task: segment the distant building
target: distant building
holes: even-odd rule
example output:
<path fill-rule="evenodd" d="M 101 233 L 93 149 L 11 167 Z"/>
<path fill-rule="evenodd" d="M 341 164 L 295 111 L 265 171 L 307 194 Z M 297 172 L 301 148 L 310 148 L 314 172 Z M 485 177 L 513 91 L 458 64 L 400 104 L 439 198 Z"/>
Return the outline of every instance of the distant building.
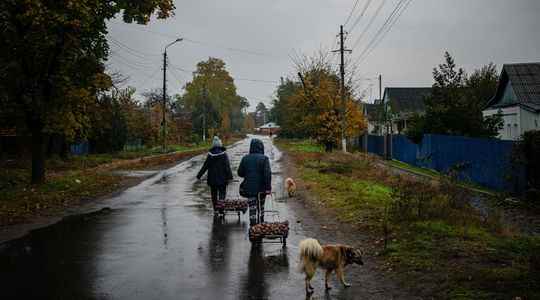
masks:
<path fill-rule="evenodd" d="M 383 99 L 387 112 L 387 116 L 392 125 L 391 131 L 394 133 L 403 133 L 407 128 L 408 122 L 415 114 L 422 115 L 425 113 L 425 99 L 432 94 L 432 87 L 387 87 L 384 91 Z"/>
<path fill-rule="evenodd" d="M 367 130 L 368 134 L 377 135 L 382 135 L 384 126 L 384 107 L 380 99 L 376 99 L 373 103 L 362 103 L 363 113 L 366 119 L 367 125 Z"/>
<path fill-rule="evenodd" d="M 483 112 L 483 116 L 489 116 L 497 114 L 501 114 L 504 121 L 504 126 L 499 132 L 499 138 L 506 140 L 517 140 L 525 132 L 531 130 L 540 130 L 540 63 L 522 63 L 518 64 L 507 64 L 503 65 L 499 82 L 495 95 L 489 101 L 486 108 Z"/>
<path fill-rule="evenodd" d="M 267 135 L 274 135 L 278 133 L 280 129 L 280 126 L 273 122 L 269 122 L 257 128 L 255 128 L 256 132 Z"/>

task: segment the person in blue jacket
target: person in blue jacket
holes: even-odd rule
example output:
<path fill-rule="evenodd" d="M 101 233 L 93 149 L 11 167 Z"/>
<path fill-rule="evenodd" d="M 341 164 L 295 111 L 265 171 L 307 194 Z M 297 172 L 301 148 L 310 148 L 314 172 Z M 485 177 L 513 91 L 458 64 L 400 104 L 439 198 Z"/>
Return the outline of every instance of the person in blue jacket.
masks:
<path fill-rule="evenodd" d="M 211 190 L 211 196 L 214 212 L 223 213 L 223 208 L 218 204 L 226 199 L 226 189 L 227 185 L 233 178 L 229 160 L 226 152 L 226 148 L 222 146 L 222 143 L 218 136 L 214 136 L 212 148 L 209 151 L 206 160 L 197 175 L 197 179 L 201 179 L 205 172 L 208 171 L 207 182 Z"/>
<path fill-rule="evenodd" d="M 249 154 L 244 156 L 242 159 L 238 169 L 238 175 L 244 179 L 240 186 L 240 195 L 244 197 L 248 198 L 250 225 L 254 225 L 260 222 L 264 222 L 264 212 L 265 196 L 271 192 L 271 172 L 269 158 L 264 153 L 264 146 L 262 141 L 258 139 L 252 139 L 250 145 Z M 260 203 L 256 203 L 259 198 Z"/>

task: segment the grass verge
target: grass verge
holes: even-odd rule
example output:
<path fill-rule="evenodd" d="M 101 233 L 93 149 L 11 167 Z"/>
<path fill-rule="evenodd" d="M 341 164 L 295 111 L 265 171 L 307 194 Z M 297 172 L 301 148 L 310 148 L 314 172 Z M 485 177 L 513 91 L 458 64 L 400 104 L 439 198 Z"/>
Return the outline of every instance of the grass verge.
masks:
<path fill-rule="evenodd" d="M 108 154 L 95 154 L 83 156 L 73 156 L 66 160 L 51 158 L 46 161 L 47 179 L 45 183 L 38 185 L 30 185 L 30 162 L 20 160 L 7 166 L 0 167 L 0 226 L 18 224 L 29 222 L 38 217 L 46 217 L 56 215 L 68 207 L 78 205 L 83 202 L 103 196 L 141 179 L 128 178 L 114 173 L 115 170 L 134 170 L 149 169 L 171 165 L 181 160 L 204 152 L 210 144 L 199 144 L 190 146 L 183 146 L 171 145 L 164 154 L 159 147 Z"/>
<path fill-rule="evenodd" d="M 521 234 L 502 225 L 496 212 L 488 216 L 479 215 L 468 203 L 468 192 L 447 179 L 438 183 L 428 180 L 423 181 L 405 176 L 395 176 L 377 167 L 373 157 L 359 154 L 323 153 L 319 151 L 306 151 L 313 146 L 306 147 L 303 142 L 282 140 L 277 144 L 289 154 L 298 169 L 303 185 L 314 196 L 311 200 L 333 209 L 340 220 L 354 225 L 373 238 L 369 247 L 382 261 L 381 268 L 398 279 L 417 294 L 442 299 L 516 299 L 535 299 L 540 298 L 540 238 Z"/>
<path fill-rule="evenodd" d="M 391 160 L 389 161 L 384 161 L 384 163 L 390 166 L 410 172 L 417 175 L 422 176 L 436 180 L 439 180 L 447 175 L 431 169 L 414 166 L 397 160 Z M 479 185 L 473 182 L 460 181 L 455 183 L 461 187 L 476 192 L 492 196 L 496 196 L 498 193 L 485 187 Z"/>

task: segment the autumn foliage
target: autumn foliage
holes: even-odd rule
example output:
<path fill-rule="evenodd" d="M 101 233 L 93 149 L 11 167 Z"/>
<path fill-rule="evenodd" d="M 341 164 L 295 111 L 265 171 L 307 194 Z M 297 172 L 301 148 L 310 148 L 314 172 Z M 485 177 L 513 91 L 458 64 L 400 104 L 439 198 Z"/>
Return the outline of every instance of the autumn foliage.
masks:
<path fill-rule="evenodd" d="M 325 146 L 326 150 L 331 150 L 337 146 L 341 138 L 342 124 L 341 110 L 343 106 L 340 93 L 339 78 L 334 70 L 322 59 L 313 59 L 297 65 L 298 70 L 303 80 L 295 81 L 289 79 L 282 82 L 277 92 L 277 98 L 274 102 L 273 113 L 281 127 L 284 135 L 294 137 L 309 137 L 314 139 Z M 366 127 L 366 123 L 361 112 L 360 107 L 352 98 L 346 86 L 345 109 L 345 137 L 351 138 L 359 135 Z"/>

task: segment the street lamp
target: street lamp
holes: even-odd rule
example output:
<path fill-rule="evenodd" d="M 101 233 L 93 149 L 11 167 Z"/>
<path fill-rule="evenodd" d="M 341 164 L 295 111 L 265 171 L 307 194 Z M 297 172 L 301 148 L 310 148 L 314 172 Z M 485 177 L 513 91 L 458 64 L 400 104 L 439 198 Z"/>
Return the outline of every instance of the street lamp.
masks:
<path fill-rule="evenodd" d="M 167 48 L 172 45 L 183 40 L 183 38 L 177 38 L 176 40 L 168 44 L 164 47 L 163 58 L 163 94 L 162 123 L 162 139 L 163 137 L 162 146 L 162 151 L 165 152 L 166 146 L 166 116 L 165 118 L 166 112 L 166 78 L 167 56 Z"/>

